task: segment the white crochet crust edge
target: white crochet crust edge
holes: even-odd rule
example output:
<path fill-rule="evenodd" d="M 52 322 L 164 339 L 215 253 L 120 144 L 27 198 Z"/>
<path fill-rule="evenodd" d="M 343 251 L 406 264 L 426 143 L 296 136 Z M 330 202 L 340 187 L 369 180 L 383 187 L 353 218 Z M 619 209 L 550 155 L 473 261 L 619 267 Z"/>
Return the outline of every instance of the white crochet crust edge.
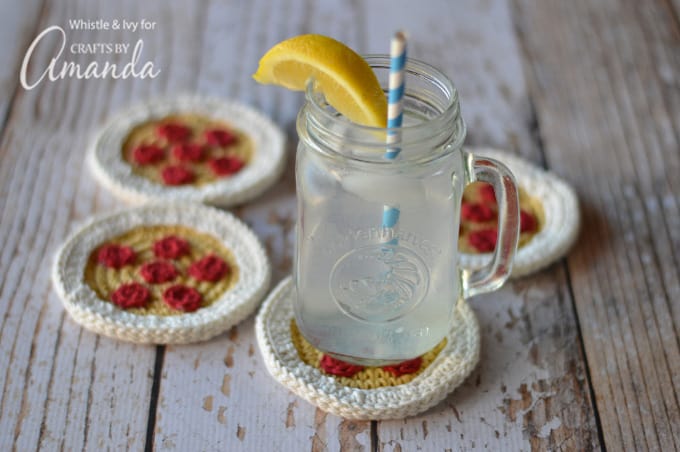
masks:
<path fill-rule="evenodd" d="M 217 98 L 202 97 L 193 95 L 180 95 L 176 97 L 155 99 L 125 109 L 111 119 L 98 133 L 88 151 L 88 161 L 95 176 L 105 187 L 122 200 L 136 204 L 149 202 L 190 201 L 225 207 L 242 203 L 258 196 L 277 180 L 285 167 L 285 136 L 281 129 L 261 113 L 242 104 Z M 134 126 L 151 119 L 182 113 L 194 113 L 225 121 L 247 134 L 254 142 L 253 158 L 242 170 L 233 176 L 200 186 L 163 186 L 133 173 L 129 164 L 123 160 L 121 151 L 124 140 Z"/>
<path fill-rule="evenodd" d="M 506 165 L 514 175 L 517 182 L 531 197 L 539 201 L 544 211 L 545 222 L 539 232 L 526 244 L 517 250 L 512 269 L 512 278 L 524 276 L 544 268 L 564 256 L 578 237 L 580 226 L 580 210 L 577 196 L 573 188 L 554 174 L 544 170 L 506 151 L 488 148 L 467 148 L 473 155 L 493 158 Z M 463 267 L 478 268 L 490 262 L 492 254 L 470 254 L 460 253 L 459 260 Z"/>
<path fill-rule="evenodd" d="M 340 385 L 335 379 L 304 363 L 300 358 L 290 338 L 290 321 L 294 316 L 292 303 L 293 283 L 289 276 L 275 288 L 263 304 L 256 318 L 256 334 L 259 348 L 269 373 L 281 384 L 302 398 L 323 410 L 348 419 L 396 419 L 414 415 L 424 411 L 438 403 L 463 382 L 479 361 L 480 343 L 480 330 L 475 314 L 465 301 L 459 301 L 446 346 L 426 369 L 409 383 L 396 386 L 365 390 Z"/>
<path fill-rule="evenodd" d="M 205 206 L 193 204 L 166 204 L 149 207 L 140 207 L 94 218 L 69 238 L 56 254 L 52 274 L 53 283 L 67 311 L 76 322 L 93 332 L 125 341 L 156 344 L 187 343 L 205 340 L 223 332 L 242 320 L 254 311 L 269 287 L 271 270 L 265 251 L 257 238 L 245 224 L 229 213 Z M 141 225 L 184 225 L 215 236 L 234 254 L 240 273 L 237 283 L 212 304 L 195 312 L 169 317 L 133 314 L 100 299 L 84 281 L 83 273 L 89 256 L 93 249 L 108 239 Z"/>

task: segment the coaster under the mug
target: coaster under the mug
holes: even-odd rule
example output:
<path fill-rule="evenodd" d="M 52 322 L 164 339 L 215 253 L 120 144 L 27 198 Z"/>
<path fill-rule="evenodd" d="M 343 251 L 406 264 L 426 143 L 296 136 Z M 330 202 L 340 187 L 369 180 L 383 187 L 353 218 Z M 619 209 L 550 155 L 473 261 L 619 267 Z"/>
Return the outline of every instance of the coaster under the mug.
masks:
<path fill-rule="evenodd" d="M 161 344 L 194 342 L 208 339 L 227 330 L 254 311 L 268 289 L 270 280 L 270 265 L 263 247 L 250 229 L 230 213 L 199 204 L 176 203 L 135 208 L 94 218 L 69 238 L 56 254 L 52 275 L 53 283 L 66 309 L 75 321 L 93 332 L 125 341 Z M 118 292 L 112 287 L 133 286 L 139 291 L 147 293 L 145 307 L 128 306 L 126 310 L 98 293 L 102 291 Z M 174 303 L 169 306 L 165 300 L 165 290 L 177 286 L 193 288 L 200 294 L 200 305 L 187 308 L 187 290 L 175 292 Z M 217 275 L 209 268 L 191 265 L 205 260 L 207 256 L 218 256 L 218 248 L 224 253 L 227 264 Z M 102 263 L 101 249 L 112 244 L 118 249 L 130 248 L 132 257 L 121 264 L 122 253 L 107 257 L 112 261 Z M 170 279 L 150 281 L 146 278 L 163 278 L 163 272 L 150 268 L 146 274 L 143 263 L 161 263 L 164 267 L 172 266 Z M 126 303 L 131 304 L 137 295 L 128 293 L 123 296 Z M 153 234 L 161 234 L 161 241 Z M 162 299 L 156 299 L 162 291 Z M 164 242 L 159 251 L 159 242 Z"/>
<path fill-rule="evenodd" d="M 409 382 L 394 386 L 385 386 L 372 389 L 359 389 L 340 384 L 339 379 L 303 362 L 291 338 L 291 321 L 294 317 L 293 306 L 293 287 L 292 278 L 288 277 L 273 290 L 265 301 L 256 318 L 256 333 L 259 348 L 269 372 L 279 383 L 322 410 L 350 419 L 395 419 L 415 415 L 437 404 L 464 381 L 479 361 L 480 343 L 480 330 L 475 314 L 465 301 L 458 302 L 445 346 L 431 363 Z"/>
<path fill-rule="evenodd" d="M 544 170 L 525 160 L 506 151 L 488 148 L 467 148 L 475 156 L 489 157 L 499 161 L 507 166 L 514 175 L 517 183 L 531 199 L 540 205 L 542 216 L 539 231 L 525 244 L 518 248 L 512 267 L 512 277 L 520 277 L 540 270 L 564 256 L 577 238 L 580 225 L 580 210 L 576 194 L 571 186 L 551 172 Z M 491 253 L 470 254 L 466 253 L 459 253 L 459 262 L 466 267 L 477 268 L 485 266 L 491 259 Z"/>
<path fill-rule="evenodd" d="M 242 203 L 258 196 L 278 179 L 285 167 L 285 136 L 282 130 L 265 115 L 246 105 L 231 100 L 187 94 L 154 99 L 126 108 L 110 119 L 99 131 L 89 151 L 88 158 L 92 170 L 98 181 L 119 198 L 137 204 L 153 201 L 160 202 L 199 202 L 224 207 Z M 176 185 L 165 185 L 136 173 L 130 163 L 123 156 L 123 146 L 135 128 L 151 121 L 159 121 L 167 116 L 198 115 L 211 120 L 227 124 L 252 142 L 252 154 L 246 164 L 233 169 L 234 173 L 199 185 L 191 183 Z M 225 171 L 231 172 L 227 167 Z"/>

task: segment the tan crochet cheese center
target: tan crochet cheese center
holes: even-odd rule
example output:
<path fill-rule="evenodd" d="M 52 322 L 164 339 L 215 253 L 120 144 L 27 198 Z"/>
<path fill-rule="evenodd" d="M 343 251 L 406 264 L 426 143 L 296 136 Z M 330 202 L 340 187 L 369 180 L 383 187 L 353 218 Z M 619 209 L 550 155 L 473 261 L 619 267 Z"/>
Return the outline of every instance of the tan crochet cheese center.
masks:
<path fill-rule="evenodd" d="M 123 284 L 134 282 L 143 284 L 149 289 L 151 296 L 147 306 L 140 308 L 132 308 L 125 311 L 140 315 L 174 316 L 184 314 L 184 312 L 172 308 L 165 304 L 162 298 L 162 292 L 173 284 L 182 284 L 198 290 L 202 296 L 201 308 L 209 306 L 228 290 L 235 285 L 239 278 L 239 269 L 234 256 L 217 238 L 183 226 L 158 225 L 160 226 L 140 226 L 98 245 L 91 253 L 84 271 L 84 280 L 97 294 L 102 300 L 109 301 L 112 293 Z M 189 242 L 190 250 L 187 255 L 172 261 L 178 272 L 178 276 L 171 282 L 156 284 L 147 284 L 138 272 L 143 263 L 159 260 L 154 256 L 153 243 L 169 235 L 179 236 Z M 187 271 L 191 263 L 210 254 L 215 255 L 223 259 L 230 267 L 230 271 L 217 282 L 200 282 L 189 276 Z M 135 264 L 118 269 L 109 268 L 97 262 L 97 252 L 104 244 L 114 244 L 128 246 L 134 250 L 137 256 Z"/>
<path fill-rule="evenodd" d="M 195 114 L 178 114 L 144 122 L 134 127 L 127 136 L 124 141 L 122 150 L 123 160 L 129 164 L 133 173 L 164 186 L 161 176 L 161 168 L 167 164 L 175 161 L 172 155 L 172 146 L 163 138 L 156 137 L 156 128 L 160 125 L 171 123 L 178 123 L 190 128 L 194 138 L 190 142 L 205 145 L 205 156 L 213 158 L 226 157 L 237 157 L 247 165 L 253 157 L 254 147 L 252 140 L 248 135 L 223 121 L 216 121 L 206 116 Z M 166 155 L 162 162 L 156 164 L 140 165 L 136 163 L 133 157 L 133 149 L 142 144 L 146 145 L 155 144 L 165 149 Z M 199 186 L 221 179 L 214 174 L 207 163 L 207 157 L 198 162 L 182 162 L 182 165 L 193 172 L 195 176 L 194 181 L 186 185 Z M 213 128 L 226 129 L 237 137 L 236 142 L 225 148 L 209 145 L 204 142 L 203 135 L 205 131 Z"/>

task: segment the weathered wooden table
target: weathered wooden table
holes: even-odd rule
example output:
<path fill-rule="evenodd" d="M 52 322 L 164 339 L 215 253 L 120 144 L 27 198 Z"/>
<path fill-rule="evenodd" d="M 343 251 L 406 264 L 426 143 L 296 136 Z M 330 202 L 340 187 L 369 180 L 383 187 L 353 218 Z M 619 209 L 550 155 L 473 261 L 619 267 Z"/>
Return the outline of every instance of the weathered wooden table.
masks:
<path fill-rule="evenodd" d="M 0 442 L 3 450 L 63 449 L 202 450 L 514 450 L 674 450 L 680 447 L 680 29 L 678 0 L 585 0 L 388 1 L 356 2 L 299 0 L 207 1 L 2 0 L 0 71 L 0 388 Z M 233 209 L 263 239 L 273 263 L 275 283 L 290 271 L 295 207 L 292 163 L 296 145 L 295 118 L 301 95 L 255 84 L 250 77 L 266 48 L 287 37 L 307 32 L 327 33 L 362 52 L 385 53 L 391 33 L 399 27 L 410 32 L 410 56 L 437 64 L 457 83 L 468 128 L 468 144 L 505 147 L 557 173 L 575 186 L 582 204 L 583 229 L 570 257 L 535 275 L 513 281 L 497 293 L 470 300 L 483 328 L 482 362 L 466 383 L 435 408 L 407 420 L 356 423 L 323 413 L 277 385 L 266 372 L 255 344 L 252 317 L 215 340 L 190 346 L 137 346 L 100 337 L 78 327 L 65 313 L 50 283 L 50 269 L 55 249 L 76 226 L 92 214 L 123 206 L 96 183 L 82 159 L 94 130 L 121 106 L 150 96 L 181 91 L 227 96 L 250 104 L 272 116 L 288 133 L 289 164 L 284 178 L 257 201 Z M 156 79 L 43 81 L 30 91 L 19 85 L 19 72 L 30 42 L 51 24 L 66 30 L 67 46 L 57 62 L 130 61 L 130 55 L 74 54 L 71 43 L 145 43 L 139 62 L 152 61 L 161 71 Z M 70 19 L 155 21 L 153 30 L 72 30 Z M 35 79 L 59 52 L 54 38 L 34 48 L 27 71 Z"/>

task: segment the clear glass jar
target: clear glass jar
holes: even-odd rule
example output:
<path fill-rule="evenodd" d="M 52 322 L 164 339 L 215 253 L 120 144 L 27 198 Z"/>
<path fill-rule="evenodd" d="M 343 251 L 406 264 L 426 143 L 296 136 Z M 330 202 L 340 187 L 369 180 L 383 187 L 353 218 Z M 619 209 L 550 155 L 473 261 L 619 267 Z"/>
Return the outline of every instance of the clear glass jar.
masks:
<path fill-rule="evenodd" d="M 409 59 L 405 71 L 404 125 L 400 130 L 400 140 L 390 145 L 401 150 L 394 160 L 386 158 L 388 129 L 373 128 L 352 123 L 335 111 L 310 82 L 306 94 L 306 102 L 299 113 L 297 123 L 299 138 L 296 167 L 298 210 L 294 276 L 296 292 L 295 309 L 297 326 L 305 338 L 317 348 L 339 359 L 364 365 L 383 365 L 411 359 L 430 350 L 446 336 L 451 328 L 453 310 L 458 301 L 475 294 L 497 289 L 508 277 L 518 240 L 519 205 L 516 185 L 511 174 L 502 164 L 487 158 L 477 158 L 462 149 L 465 132 L 457 92 L 449 79 L 431 65 Z M 461 200 L 465 184 L 482 179 L 493 184 L 499 204 L 499 238 L 492 262 L 484 269 L 468 270 L 459 268 L 457 248 Z M 388 85 L 389 56 L 366 56 L 384 88 Z"/>

